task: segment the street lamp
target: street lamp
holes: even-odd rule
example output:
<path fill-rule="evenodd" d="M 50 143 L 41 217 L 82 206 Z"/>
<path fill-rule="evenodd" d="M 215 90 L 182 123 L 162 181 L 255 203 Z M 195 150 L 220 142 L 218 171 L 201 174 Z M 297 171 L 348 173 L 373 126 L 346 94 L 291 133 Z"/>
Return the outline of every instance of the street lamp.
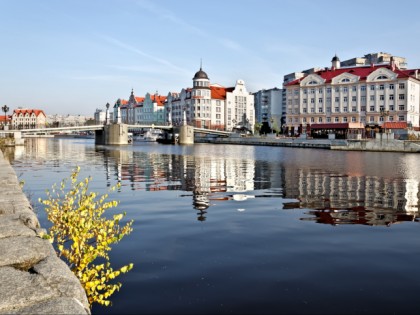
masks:
<path fill-rule="evenodd" d="M 7 120 L 7 112 L 9 111 L 9 107 L 7 105 L 3 105 L 5 106 L 2 106 L 2 110 L 5 114 L 4 126 L 5 124 L 6 126 Z"/>

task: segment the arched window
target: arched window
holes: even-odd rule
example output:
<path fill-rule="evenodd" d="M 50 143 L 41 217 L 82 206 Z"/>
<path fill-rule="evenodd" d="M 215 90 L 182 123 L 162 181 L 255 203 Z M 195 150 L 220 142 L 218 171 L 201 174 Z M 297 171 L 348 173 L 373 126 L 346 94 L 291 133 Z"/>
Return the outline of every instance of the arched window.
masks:
<path fill-rule="evenodd" d="M 308 85 L 313 85 L 317 84 L 317 82 L 313 80 L 309 82 Z"/>
<path fill-rule="evenodd" d="M 347 78 L 343 78 L 341 81 L 341 83 L 344 83 L 349 82 L 351 81 Z"/>
<path fill-rule="evenodd" d="M 388 77 L 384 75 L 381 75 L 376 78 L 378 80 L 384 80 L 388 79 Z"/>

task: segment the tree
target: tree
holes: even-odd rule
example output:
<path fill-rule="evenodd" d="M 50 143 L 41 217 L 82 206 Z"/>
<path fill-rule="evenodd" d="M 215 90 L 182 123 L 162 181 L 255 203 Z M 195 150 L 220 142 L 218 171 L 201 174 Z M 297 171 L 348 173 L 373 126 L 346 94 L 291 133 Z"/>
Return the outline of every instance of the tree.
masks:
<path fill-rule="evenodd" d="M 107 306 L 112 304 L 108 299 L 116 290 L 121 289 L 122 283 L 114 283 L 111 281 L 122 273 L 126 273 L 133 268 L 133 264 L 129 264 L 114 271 L 109 262 L 109 253 L 111 244 L 117 243 L 126 235 L 131 233 L 133 220 L 121 227 L 119 223 L 126 213 L 113 215 L 111 220 L 103 216 L 105 210 L 118 206 L 118 201 L 106 201 L 108 194 L 99 197 L 95 192 L 88 192 L 90 177 L 79 182 L 77 181 L 80 170 L 78 166 L 70 176 L 71 186 L 68 192 L 65 191 L 67 179 L 63 180 L 59 188 L 54 184 L 51 191 L 46 191 L 47 199 L 38 201 L 44 204 L 48 219 L 52 224 L 47 236 L 54 243 L 57 253 L 69 266 L 73 273 L 77 276 L 85 290 L 90 304 L 96 303 Z M 119 186 L 113 186 L 112 191 Z"/>

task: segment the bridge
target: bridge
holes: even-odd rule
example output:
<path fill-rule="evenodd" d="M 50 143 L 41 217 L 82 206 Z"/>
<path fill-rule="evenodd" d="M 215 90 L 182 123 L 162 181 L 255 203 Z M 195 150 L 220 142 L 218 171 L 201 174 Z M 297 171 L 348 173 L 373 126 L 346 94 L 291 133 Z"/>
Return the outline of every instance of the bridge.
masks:
<path fill-rule="evenodd" d="M 233 133 L 231 132 L 194 127 L 187 125 L 178 126 L 166 125 L 138 125 L 116 124 L 109 124 L 107 125 L 73 126 L 69 127 L 36 128 L 32 129 L 6 130 L 0 130 L 0 136 L 11 135 L 16 139 L 20 139 L 21 135 L 30 134 L 34 135 L 45 134 L 52 134 L 62 132 L 70 132 L 95 131 L 95 144 L 118 144 L 116 145 L 128 144 L 128 133 L 143 129 L 160 129 L 164 130 L 169 134 L 179 134 L 179 144 L 190 144 L 194 143 L 194 133 L 210 134 L 227 137 Z"/>

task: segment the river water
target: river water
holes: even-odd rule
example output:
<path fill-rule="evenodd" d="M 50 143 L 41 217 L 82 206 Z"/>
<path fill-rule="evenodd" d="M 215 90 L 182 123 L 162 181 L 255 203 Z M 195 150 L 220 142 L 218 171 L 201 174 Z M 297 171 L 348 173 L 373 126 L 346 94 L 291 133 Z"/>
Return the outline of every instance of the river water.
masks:
<path fill-rule="evenodd" d="M 126 220 L 134 220 L 134 230 L 111 250 L 111 263 L 115 268 L 134 262 L 134 269 L 119 278 L 123 288 L 112 296 L 113 307 L 93 307 L 93 314 L 262 314 L 266 313 L 305 314 L 399 314 L 418 313 L 418 296 L 420 292 L 420 237 L 419 212 L 420 154 L 361 152 L 339 152 L 317 149 L 199 144 L 191 146 L 163 145 L 153 143 L 128 146 L 95 146 L 92 139 L 27 139 L 25 147 L 9 153 L 12 165 L 20 179 L 25 181 L 24 190 L 34 205 L 43 228 L 49 226 L 42 207 L 36 200 L 46 197 L 45 190 L 67 177 L 76 165 L 81 166 L 81 178 L 92 176 L 91 190 L 103 194 L 119 181 L 122 187 L 109 197 L 120 202 L 117 212 L 127 211 Z"/>

